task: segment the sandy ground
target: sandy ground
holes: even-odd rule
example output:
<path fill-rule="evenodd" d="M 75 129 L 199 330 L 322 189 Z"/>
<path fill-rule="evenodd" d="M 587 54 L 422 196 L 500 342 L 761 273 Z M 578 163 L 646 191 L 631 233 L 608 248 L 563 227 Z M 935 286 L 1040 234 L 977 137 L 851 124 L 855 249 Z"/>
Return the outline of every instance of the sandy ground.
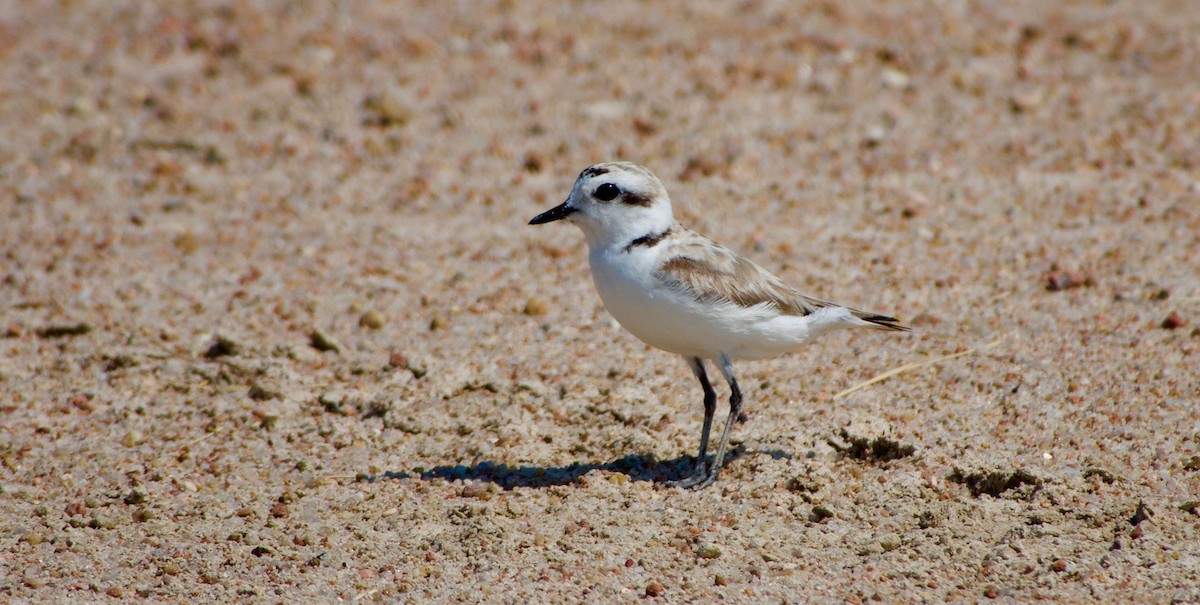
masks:
<path fill-rule="evenodd" d="M 434 2 L 3 2 L 0 19 L 0 600 L 19 602 L 185 601 L 686 602 L 1200 601 L 1200 13 L 1191 2 Z M 528 218 L 562 200 L 580 169 L 610 158 L 642 162 L 664 178 L 682 221 L 739 250 L 810 294 L 902 317 L 913 334 L 839 333 L 785 358 L 738 365 L 749 417 L 735 432 L 736 454 L 716 487 L 696 493 L 662 485 L 689 471 L 702 417 L 698 388 L 682 362 L 625 334 L 604 311 L 589 280 L 583 235 L 567 224 L 527 227 Z M 838 399 L 834 395 L 886 370 L 959 352 L 968 354 L 911 370 Z"/>

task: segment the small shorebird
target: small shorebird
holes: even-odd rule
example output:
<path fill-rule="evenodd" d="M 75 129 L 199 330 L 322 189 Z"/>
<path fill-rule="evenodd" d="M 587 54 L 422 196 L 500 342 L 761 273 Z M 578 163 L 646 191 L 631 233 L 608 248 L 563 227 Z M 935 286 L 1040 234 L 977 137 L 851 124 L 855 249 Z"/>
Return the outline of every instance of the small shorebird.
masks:
<path fill-rule="evenodd" d="M 660 180 L 646 168 L 631 162 L 608 162 L 589 167 L 580 173 L 566 202 L 534 217 L 529 224 L 541 224 L 565 219 L 579 226 L 587 239 L 592 279 L 608 312 L 631 333 L 652 346 L 683 356 L 703 388 L 705 413 L 698 456 L 692 475 L 670 485 L 699 488 L 713 484 L 721 471 L 732 427 L 742 407 L 742 396 L 733 371 L 732 359 L 764 359 L 792 351 L 820 335 L 841 328 L 869 328 L 892 331 L 909 331 L 893 317 L 861 311 L 804 295 L 761 267 L 674 221 L 670 199 Z M 705 371 L 704 360 L 715 362 L 731 387 L 730 410 L 712 463 L 706 458 L 717 398 Z"/>

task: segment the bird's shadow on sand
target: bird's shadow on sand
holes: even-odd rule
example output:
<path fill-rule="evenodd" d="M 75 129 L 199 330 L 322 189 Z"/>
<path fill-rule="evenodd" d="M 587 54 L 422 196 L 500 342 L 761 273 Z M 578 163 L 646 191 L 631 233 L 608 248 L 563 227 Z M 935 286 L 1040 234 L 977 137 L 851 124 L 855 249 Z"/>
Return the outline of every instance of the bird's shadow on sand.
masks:
<path fill-rule="evenodd" d="M 441 479 L 448 481 L 461 480 L 493 483 L 506 490 L 517 488 L 543 488 L 574 483 L 587 473 L 597 470 L 627 474 L 632 480 L 660 483 L 682 479 L 690 474 L 694 466 L 694 457 L 683 456 L 663 461 L 649 455 L 628 455 L 609 462 L 575 463 L 560 467 L 514 466 L 486 461 L 470 466 L 460 465 L 446 465 L 427 470 L 418 469 L 412 473 L 388 471 L 379 476 L 372 476 L 370 480 L 382 478 L 399 479 L 418 477 L 424 480 Z M 727 457 L 727 463 L 748 455 L 762 454 L 775 459 L 783 458 L 790 459 L 793 455 L 779 450 L 762 450 L 748 451 L 736 447 Z"/>

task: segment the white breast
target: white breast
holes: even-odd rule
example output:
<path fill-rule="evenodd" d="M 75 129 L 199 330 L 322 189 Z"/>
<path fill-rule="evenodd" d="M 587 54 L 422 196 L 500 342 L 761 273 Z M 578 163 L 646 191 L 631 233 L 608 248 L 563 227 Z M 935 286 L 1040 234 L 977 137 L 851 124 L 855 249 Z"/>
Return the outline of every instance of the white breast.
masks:
<path fill-rule="evenodd" d="M 769 304 L 746 308 L 730 303 L 697 302 L 690 294 L 670 287 L 657 280 L 654 274 L 660 264 L 656 249 L 633 249 L 628 252 L 618 248 L 614 250 L 592 250 L 589 259 L 594 283 L 608 312 L 626 329 L 641 340 L 657 348 L 685 356 L 717 360 L 723 352 L 733 358 L 758 359 L 773 357 L 793 350 L 830 329 L 849 327 L 849 312 L 840 308 L 822 309 L 809 316 L 781 315 Z"/>

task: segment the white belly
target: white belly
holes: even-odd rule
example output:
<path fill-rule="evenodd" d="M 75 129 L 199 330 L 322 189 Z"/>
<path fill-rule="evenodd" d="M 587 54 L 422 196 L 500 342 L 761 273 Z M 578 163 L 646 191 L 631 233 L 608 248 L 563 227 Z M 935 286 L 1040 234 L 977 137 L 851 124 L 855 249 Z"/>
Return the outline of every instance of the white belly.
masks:
<path fill-rule="evenodd" d="M 612 263 L 612 257 L 601 254 L 590 257 L 593 280 L 607 310 L 624 328 L 651 346 L 685 356 L 716 360 L 723 353 L 733 358 L 758 359 L 776 356 L 796 349 L 812 337 L 840 322 L 814 322 L 822 313 L 806 316 L 781 316 L 771 307 L 744 308 L 733 304 L 698 303 L 690 294 L 664 287 L 656 281 L 649 267 L 657 260 L 650 254 L 619 257 Z"/>

